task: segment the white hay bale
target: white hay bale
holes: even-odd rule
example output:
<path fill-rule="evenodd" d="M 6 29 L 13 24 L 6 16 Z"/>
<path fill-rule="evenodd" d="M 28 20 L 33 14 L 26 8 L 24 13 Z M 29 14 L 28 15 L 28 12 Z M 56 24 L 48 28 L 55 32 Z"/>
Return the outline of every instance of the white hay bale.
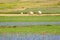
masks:
<path fill-rule="evenodd" d="M 23 12 L 20 13 L 23 14 Z"/>
<path fill-rule="evenodd" d="M 30 10 L 30 15 L 33 15 L 35 13 L 31 11 Z"/>
<path fill-rule="evenodd" d="M 38 11 L 39 14 L 42 14 L 42 11 Z"/>

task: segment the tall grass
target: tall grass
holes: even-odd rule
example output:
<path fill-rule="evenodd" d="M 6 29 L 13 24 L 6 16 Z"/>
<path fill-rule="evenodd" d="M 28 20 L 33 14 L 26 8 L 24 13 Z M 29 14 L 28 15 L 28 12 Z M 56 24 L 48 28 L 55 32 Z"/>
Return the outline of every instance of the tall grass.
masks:
<path fill-rule="evenodd" d="M 44 7 L 40 7 L 38 8 L 28 8 L 24 10 L 20 10 L 8 12 L 9 11 L 6 12 L 2 11 L 4 12 L 0 12 L 0 14 L 20 14 L 22 11 L 24 14 L 28 14 L 31 10 L 32 11 L 36 14 L 38 14 L 38 11 L 42 11 L 43 14 L 60 14 L 60 7 L 46 7 L 42 8 Z"/>

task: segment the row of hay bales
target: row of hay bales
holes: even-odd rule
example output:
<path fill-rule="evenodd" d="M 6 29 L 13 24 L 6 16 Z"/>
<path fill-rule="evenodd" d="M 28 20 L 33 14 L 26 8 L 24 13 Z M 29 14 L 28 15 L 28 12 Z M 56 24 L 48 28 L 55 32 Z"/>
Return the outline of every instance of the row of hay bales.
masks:
<path fill-rule="evenodd" d="M 35 15 L 37 13 L 39 12 L 37 11 L 42 11 L 44 15 L 45 14 L 58 14 L 56 13 L 60 14 L 60 7 L 46 7 L 48 8 L 44 7 L 45 8 L 41 7 L 43 8 L 28 8 L 22 11 L 23 12 L 25 13 L 23 14 L 30 13 L 28 12 L 33 11 Z M 20 12 L 21 12 L 21 11 L 20 10 Z"/>
<path fill-rule="evenodd" d="M 30 11 L 29 14 L 32 15 L 35 13 L 32 11 Z M 38 14 L 42 14 L 42 11 L 38 11 Z M 21 14 L 24 14 L 24 12 L 21 12 Z"/>

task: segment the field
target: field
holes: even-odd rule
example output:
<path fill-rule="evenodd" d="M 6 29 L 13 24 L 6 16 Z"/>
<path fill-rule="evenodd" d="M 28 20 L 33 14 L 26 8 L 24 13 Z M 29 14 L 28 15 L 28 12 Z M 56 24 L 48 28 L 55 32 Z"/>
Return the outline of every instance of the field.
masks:
<path fill-rule="evenodd" d="M 0 26 L 0 33 L 33 33 L 46 34 L 60 34 L 60 30 L 59 32 L 60 28 L 60 25 L 32 25 L 28 26 Z M 0 22 L 60 22 L 60 16 L 0 16 Z"/>
<path fill-rule="evenodd" d="M 15 9 L 13 8 L 21 9 L 22 7 L 27 8 L 32 8 L 43 7 L 47 7 L 51 6 L 54 7 L 55 5 L 55 8 L 57 4 L 58 6 L 58 1 L 54 1 L 52 2 L 46 2 L 48 3 L 44 2 L 46 3 L 42 2 L 18 2 L 6 3 L 0 3 L 0 9 Z"/>
<path fill-rule="evenodd" d="M 24 12 L 24 14 L 28 14 L 30 10 L 31 11 L 32 11 L 37 14 L 38 11 L 42 11 L 43 14 L 60 14 L 60 10 L 59 12 L 60 8 L 60 6 L 58 1 L 53 1 L 51 2 L 19 2 L 7 3 L 0 3 L 0 14 L 21 14 L 19 13 Z"/>
<path fill-rule="evenodd" d="M 23 10 L 24 9 L 8 9 L 0 10 L 0 14 L 21 14 L 22 11 L 24 14 L 27 14 L 31 11 L 35 12 L 34 13 L 34 14 L 38 14 L 38 11 L 42 11 L 43 14 L 60 14 L 60 7 L 41 7 L 37 8 L 27 8 Z"/>
<path fill-rule="evenodd" d="M 37 1 L 37 2 L 20 2 L 18 1 L 18 2 L 11 2 L 11 3 L 0 3 L 0 22 L 60 22 L 60 4 L 59 4 L 59 1 L 52 1 L 52 2 L 39 2 Z M 60 25 L 42 25 L 42 26 L 41 25 L 22 26 L 22 27 L 18 27 L 16 26 L 11 28 L 11 27 L 8 27 L 6 28 L 4 27 L 2 28 L 2 25 L 0 29 L 0 34 L 1 32 L 17 32 L 18 33 L 18 32 L 23 32 L 26 33 L 27 32 L 29 33 L 29 32 L 32 32 L 32 33 L 42 33 L 43 34 L 43 33 L 51 33 L 51 34 L 54 34 L 57 33 L 57 34 L 60 34 L 60 31 L 59 31 L 60 30 Z M 40 15 L 39 16 L 33 16 L 33 15 L 31 16 L 29 15 L 29 16 L 27 15 L 27 16 L 23 16 L 23 15 L 21 16 L 21 12 L 23 12 L 24 13 L 24 15 L 26 14 L 29 14 L 30 11 L 33 11 L 35 15 L 35 14 L 38 15 L 38 11 L 42 11 L 42 16 Z M 10 13 L 12 16 L 9 16 Z M 49 14 L 49 15 L 45 15 L 45 14 Z M 59 15 L 55 15 L 55 14 L 59 14 Z M 2 13 L 3 15 L 1 15 Z M 4 14 L 6 14 L 5 16 Z M 18 17 L 17 15 L 19 15 Z M 50 15 L 53 14 L 53 15 Z M 14 15 L 13 14 L 14 14 Z M 16 14 L 16 15 L 15 14 Z M 15 16 L 14 15 L 15 15 Z"/>
<path fill-rule="evenodd" d="M 60 22 L 60 16 L 0 16 L 0 22 Z"/>
<path fill-rule="evenodd" d="M 41 34 L 39 33 L 44 34 L 50 34 L 48 33 L 53 34 L 60 34 L 60 30 L 59 32 L 60 28 L 60 24 L 59 26 L 57 25 L 43 25 L 45 26 L 39 25 L 33 25 L 29 26 L 25 26 L 17 27 L 18 26 L 14 27 L 8 27 L 6 28 L 0 27 L 0 33 L 37 33 Z"/>
<path fill-rule="evenodd" d="M 60 1 L 58 0 L 0 0 L 0 40 L 31 40 L 29 39 L 34 40 L 60 40 L 60 30 L 59 32 L 60 28 Z M 42 13 L 43 14 L 39 14 L 38 11 L 41 11 Z M 31 10 L 33 13 L 34 14 L 30 14 Z M 23 11 L 23 15 L 22 13 Z"/>

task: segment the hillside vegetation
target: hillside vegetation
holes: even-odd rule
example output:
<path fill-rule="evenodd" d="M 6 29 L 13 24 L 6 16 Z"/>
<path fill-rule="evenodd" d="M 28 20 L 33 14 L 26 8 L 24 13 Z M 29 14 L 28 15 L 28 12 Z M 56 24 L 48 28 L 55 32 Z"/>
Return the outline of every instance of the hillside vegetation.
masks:
<path fill-rule="evenodd" d="M 26 12 L 30 10 L 31 11 L 37 12 L 35 11 L 40 10 L 44 12 L 42 13 L 49 13 L 50 10 L 50 12 L 55 13 L 60 13 L 59 9 L 60 11 L 60 1 L 58 0 L 0 0 L 0 12 L 9 12 L 14 11 L 18 11 L 22 12 L 20 11 Z M 54 12 L 52 12 L 52 11 L 53 11 Z"/>

